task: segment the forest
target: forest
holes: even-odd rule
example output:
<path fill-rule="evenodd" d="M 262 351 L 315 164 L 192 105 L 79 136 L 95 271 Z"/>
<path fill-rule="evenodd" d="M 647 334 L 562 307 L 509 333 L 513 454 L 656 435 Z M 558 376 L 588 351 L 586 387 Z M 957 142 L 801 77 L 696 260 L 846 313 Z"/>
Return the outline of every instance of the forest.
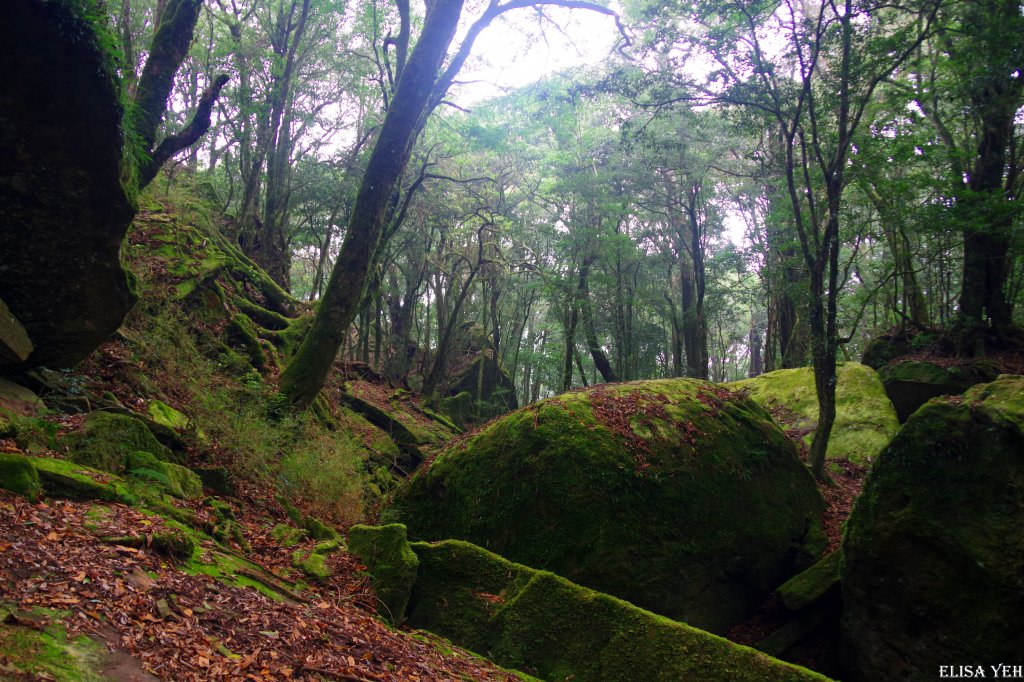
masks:
<path fill-rule="evenodd" d="M 1024 598 L 1024 242 L 1024 4 L 1017 0 L 425 0 L 11 0 L 0 16 L 0 470 L 0 679 L 91 680 L 921 680 L 1020 676 L 1024 638 L 1016 624 Z"/>

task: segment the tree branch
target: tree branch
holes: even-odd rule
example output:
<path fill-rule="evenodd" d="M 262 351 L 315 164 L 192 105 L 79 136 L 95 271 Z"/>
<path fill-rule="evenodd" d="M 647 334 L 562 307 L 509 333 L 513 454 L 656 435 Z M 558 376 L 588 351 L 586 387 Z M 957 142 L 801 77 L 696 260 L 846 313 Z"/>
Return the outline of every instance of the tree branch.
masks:
<path fill-rule="evenodd" d="M 215 80 L 203 93 L 194 115 L 186 128 L 177 134 L 166 137 L 152 154 L 149 162 L 139 173 L 139 189 L 149 184 L 163 165 L 172 157 L 179 152 L 193 145 L 207 132 L 210 126 L 212 109 L 222 89 L 229 79 L 228 75 L 222 73 Z"/>

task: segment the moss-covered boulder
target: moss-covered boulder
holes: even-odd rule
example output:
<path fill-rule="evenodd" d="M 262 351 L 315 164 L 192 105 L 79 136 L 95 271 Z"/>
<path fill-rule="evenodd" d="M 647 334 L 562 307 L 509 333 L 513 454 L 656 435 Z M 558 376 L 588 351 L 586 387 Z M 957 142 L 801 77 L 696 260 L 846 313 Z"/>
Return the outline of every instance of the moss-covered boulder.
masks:
<path fill-rule="evenodd" d="M 501 363 L 489 346 L 481 350 L 469 364 L 451 379 L 447 393 L 448 397 L 440 405 L 442 410 L 461 427 L 480 422 L 505 414 L 519 407 L 515 387 L 508 372 Z"/>
<path fill-rule="evenodd" d="M 172 451 L 157 440 L 144 422 L 132 416 L 105 412 L 93 412 L 86 419 L 82 429 L 70 435 L 66 440 L 72 459 L 76 462 L 112 473 L 122 473 L 126 458 L 130 453 L 147 452 L 162 461 L 174 461 L 175 457 Z"/>
<path fill-rule="evenodd" d="M 185 467 L 177 464 L 161 461 L 149 452 L 139 451 L 128 454 L 123 465 L 125 474 L 141 481 L 173 496 L 184 499 L 198 499 L 202 496 L 203 486 L 201 479 L 196 473 Z"/>
<path fill-rule="evenodd" d="M 836 419 L 828 446 L 827 459 L 845 459 L 861 464 L 866 463 L 883 449 L 899 429 L 896 413 L 876 372 L 868 366 L 848 361 L 837 367 L 836 408 Z M 748 391 L 751 398 L 770 412 L 783 427 L 801 435 L 805 443 L 809 446 L 817 426 L 818 408 L 812 368 L 798 368 L 773 371 L 757 377 L 727 384 L 730 388 Z"/>
<path fill-rule="evenodd" d="M 962 397 L 935 398 L 915 413 L 874 464 L 848 522 L 843 551 L 843 653 L 851 680 L 935 680 L 940 665 L 1018 663 L 1024 648 L 1024 633 L 1019 624 L 1024 608 L 1024 376 L 1002 376 L 995 382 L 973 387 Z"/>
<path fill-rule="evenodd" d="M 4 19 L 0 25 L 0 140 L 0 243 L 3 254 L 0 282 L 4 302 L 25 331 L 33 348 L 26 360 L 12 367 L 71 366 L 98 347 L 121 323 L 135 298 L 120 256 L 121 245 L 135 209 L 124 183 L 122 109 L 113 56 L 108 50 L 116 41 L 107 31 L 104 14 L 89 3 L 65 1 L 12 0 L 4 3 Z"/>
<path fill-rule="evenodd" d="M 349 548 L 366 566 L 371 575 L 374 592 L 384 608 L 378 610 L 390 622 L 397 625 L 404 621 L 407 607 L 413 585 L 416 579 L 419 560 L 409 546 L 405 526 L 397 523 L 378 527 L 355 525 L 349 530 Z"/>
<path fill-rule="evenodd" d="M 7 490 L 26 497 L 31 500 L 35 500 L 41 491 L 41 486 L 37 470 L 32 464 L 30 458 L 16 453 L 0 453 L 0 488 Z"/>
<path fill-rule="evenodd" d="M 879 372 L 887 393 L 895 408 L 900 423 L 904 423 L 915 411 L 932 398 L 945 395 L 959 395 L 975 384 L 991 381 L 999 375 L 999 368 L 994 364 L 983 359 L 978 361 L 941 363 L 934 361 L 910 360 L 893 362 L 881 368 Z"/>
<path fill-rule="evenodd" d="M 27 360 L 33 349 L 33 345 L 24 327 L 10 311 L 7 305 L 0 298 L 0 364 L 19 364 Z"/>
<path fill-rule="evenodd" d="M 0 679 L 13 681 L 30 680 L 57 680 L 63 682 L 101 682 L 112 679 L 105 671 L 113 667 L 113 656 L 100 640 L 83 635 L 71 636 L 62 622 L 70 617 L 71 613 L 39 608 L 24 612 L 12 604 L 0 603 Z M 131 678 L 146 682 L 158 679 L 147 675 L 137 663 L 131 668 L 139 672 Z"/>
<path fill-rule="evenodd" d="M 463 541 L 447 541 L 436 544 L 416 543 L 411 544 L 420 564 L 410 607 L 409 625 L 436 632 L 507 667 L 521 670 L 547 680 L 573 680 L 577 682 L 616 682 L 651 681 L 752 682 L 826 680 L 822 676 L 695 628 L 649 612 L 613 597 L 581 587 L 559 576 L 517 564 Z"/>
<path fill-rule="evenodd" d="M 37 458 L 33 457 L 31 461 L 38 473 L 44 492 L 51 497 L 83 501 L 96 500 L 118 502 L 131 505 L 137 503 L 138 497 L 120 478 L 98 470 L 66 460 L 41 457 Z"/>
<path fill-rule="evenodd" d="M 433 462 L 397 491 L 383 518 L 407 524 L 410 536 L 419 539 L 463 538 L 531 566 L 555 572 L 581 584 L 619 596 L 645 608 L 716 631 L 730 626 L 793 573 L 804 540 L 817 526 L 823 503 L 812 478 L 791 444 L 760 407 L 749 399 L 703 381 L 679 379 L 606 385 L 549 399 L 512 413 L 442 451 Z"/>

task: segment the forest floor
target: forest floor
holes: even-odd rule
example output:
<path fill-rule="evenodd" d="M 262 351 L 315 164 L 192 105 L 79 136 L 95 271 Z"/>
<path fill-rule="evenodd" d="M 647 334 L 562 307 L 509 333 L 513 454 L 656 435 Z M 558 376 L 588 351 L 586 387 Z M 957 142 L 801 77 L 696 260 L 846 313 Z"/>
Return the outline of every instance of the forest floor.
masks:
<path fill-rule="evenodd" d="M 0 602 L 14 609 L 5 622 L 39 629 L 47 623 L 32 611 L 41 608 L 72 612 L 60 621 L 71 634 L 87 634 L 113 651 L 105 662 L 104 677 L 114 680 L 280 680 L 329 679 L 355 681 L 412 680 L 514 680 L 519 678 L 426 633 L 391 629 L 375 617 L 373 593 L 357 559 L 343 550 L 328 556 L 333 575 L 282 601 L 275 601 L 253 588 L 228 586 L 207 575 L 190 575 L 153 549 L 101 543 L 96 536 L 151 536 L 163 530 L 164 520 L 132 507 L 112 503 L 99 528 L 85 528 L 94 503 L 47 499 L 36 504 L 0 490 Z M 271 527 L 288 519 L 270 492 L 242 482 L 230 502 L 252 549 L 245 557 L 287 584 L 292 571 L 292 552 L 316 544 L 312 539 L 288 549 L 269 537 Z M 820 486 L 827 505 L 823 520 L 831 551 L 839 546 L 841 528 L 862 485 L 866 469 L 842 461 L 834 475 L 835 486 Z M 779 626 L 786 614 L 775 599 L 768 599 L 756 614 L 727 633 L 734 641 L 753 646 Z M 206 511 L 199 502 L 174 502 L 202 516 Z M 17 451 L 13 441 L 0 441 L 0 450 Z M 799 663 L 814 666 L 814 651 Z M 75 428 L 73 420 L 62 428 Z M 0 655 L 0 672 L 6 663 Z"/>
<path fill-rule="evenodd" d="M 342 680 L 353 681 L 416 680 L 514 680 L 518 678 L 428 633 L 393 630 L 374 617 L 372 592 L 356 558 L 341 550 L 328 556 L 333 576 L 277 602 L 253 588 L 226 585 L 205 574 L 189 575 L 152 548 L 100 543 L 97 533 L 107 536 L 153 536 L 163 529 L 164 520 L 133 507 L 111 503 L 98 528 L 87 528 L 93 503 L 48 499 L 35 503 L 0 490 L 0 604 L 12 607 L 4 623 L 42 629 L 51 618 L 38 615 L 41 608 L 63 614 L 59 624 L 71 634 L 85 634 L 107 645 L 114 655 L 104 660 L 104 680 Z M 271 526 L 286 519 L 283 512 L 266 503 L 270 492 L 248 489 L 231 501 L 252 549 L 245 557 L 288 584 L 292 552 L 304 546 L 284 548 L 268 536 Z M 0 673 L 9 674 L 8 662 L 0 654 Z M 40 674 L 2 679 L 48 679 Z M 212 541 L 204 550 L 215 551 Z"/>

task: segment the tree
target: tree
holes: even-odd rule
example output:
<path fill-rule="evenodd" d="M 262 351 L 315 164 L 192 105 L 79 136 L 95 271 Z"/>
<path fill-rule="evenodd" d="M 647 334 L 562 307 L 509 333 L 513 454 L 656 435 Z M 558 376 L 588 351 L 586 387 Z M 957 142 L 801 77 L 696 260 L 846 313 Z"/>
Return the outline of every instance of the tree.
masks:
<path fill-rule="evenodd" d="M 721 67 L 711 78 L 726 83 L 726 89 L 709 93 L 717 100 L 764 111 L 773 119 L 785 158 L 784 173 L 793 222 L 808 275 L 808 314 L 819 419 L 808 457 L 813 474 L 826 480 L 825 455 L 835 417 L 836 357 L 839 345 L 838 298 L 846 278 L 840 258 L 840 221 L 853 140 L 878 87 L 910 56 L 927 36 L 939 6 L 929 1 L 912 8 L 886 8 L 853 0 L 837 3 L 824 0 L 816 5 L 721 3 L 698 5 L 706 31 L 704 46 Z M 785 61 L 771 60 L 763 28 L 773 21 L 786 42 Z"/>
<path fill-rule="evenodd" d="M 462 13 L 462 0 L 434 0 L 428 7 L 422 30 L 406 62 L 396 64 L 395 90 L 359 189 L 343 244 L 316 316 L 308 333 L 280 378 L 280 391 L 301 409 L 311 404 L 323 386 L 345 334 L 356 315 L 381 238 L 389 206 L 410 157 L 413 145 L 429 113 L 440 103 L 471 51 L 475 39 L 494 18 L 509 10 L 543 4 L 592 9 L 607 14 L 611 11 L 593 4 L 574 0 L 545 1 L 510 0 L 503 4 L 492 0 L 480 18 L 472 24 L 466 37 L 446 68 L 442 68 Z M 396 53 L 403 56 L 408 48 L 408 34 L 396 46 Z"/>

